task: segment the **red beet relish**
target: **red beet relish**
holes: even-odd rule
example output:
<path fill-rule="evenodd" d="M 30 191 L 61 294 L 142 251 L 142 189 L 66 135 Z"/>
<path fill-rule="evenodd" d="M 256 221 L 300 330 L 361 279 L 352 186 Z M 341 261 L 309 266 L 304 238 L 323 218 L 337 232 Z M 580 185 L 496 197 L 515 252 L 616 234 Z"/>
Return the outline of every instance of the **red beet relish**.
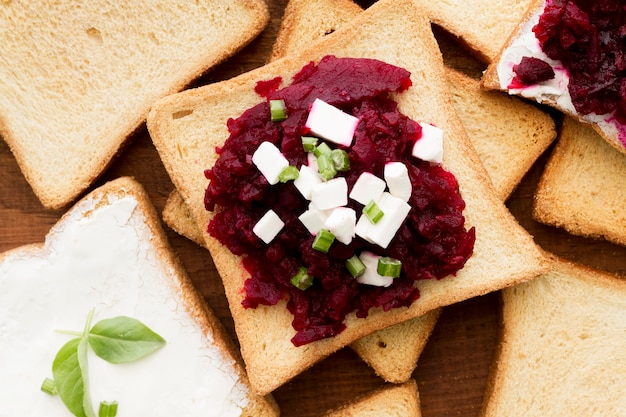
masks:
<path fill-rule="evenodd" d="M 279 89 L 281 78 L 257 83 L 256 92 L 267 100 L 247 110 L 239 117 L 228 121 L 229 137 L 218 151 L 219 157 L 213 168 L 205 172 L 210 182 L 205 195 L 205 207 L 216 214 L 208 226 L 208 232 L 236 255 L 243 255 L 243 265 L 250 274 L 244 285 L 245 295 L 243 305 L 248 308 L 274 304 L 286 297 L 288 310 L 295 316 L 292 323 L 296 333 L 291 342 L 297 346 L 336 335 L 345 328 L 344 318 L 353 311 L 359 317 L 366 317 L 371 307 L 381 307 L 385 310 L 410 305 L 420 296 L 413 280 L 447 277 L 462 268 L 472 253 L 475 240 L 475 229 L 465 230 L 463 211 L 465 204 L 459 194 L 455 177 L 438 165 L 418 160 L 411 156 L 412 144 L 421 137 L 421 126 L 399 112 L 389 93 L 403 91 L 411 86 L 410 75 L 406 70 L 373 59 L 338 58 L 327 55 L 317 65 L 310 63 L 295 75 L 291 86 Z M 351 169 L 344 174 L 350 190 L 362 172 L 368 171 L 382 178 L 385 162 L 400 161 L 407 165 L 413 189 L 409 203 L 413 209 L 386 250 L 357 237 L 348 245 L 335 241 L 326 255 L 312 248 L 313 237 L 297 217 L 308 208 L 308 203 L 291 182 L 270 185 L 251 161 L 253 153 L 262 141 L 272 141 L 292 164 L 298 168 L 307 162 L 300 136 L 309 133 L 304 126 L 310 105 L 316 97 L 360 118 L 352 146 L 348 151 Z M 345 269 L 345 260 L 365 250 L 402 260 L 402 274 L 387 288 L 359 284 Z M 286 223 L 281 232 L 268 244 L 263 243 L 252 231 L 254 225 L 270 207 Z M 269 99 L 284 99 L 287 109 L 288 118 L 281 123 L 270 122 Z M 302 265 L 315 277 L 313 285 L 303 292 L 289 282 Z M 350 199 L 348 205 L 360 214 L 362 207 Z"/>

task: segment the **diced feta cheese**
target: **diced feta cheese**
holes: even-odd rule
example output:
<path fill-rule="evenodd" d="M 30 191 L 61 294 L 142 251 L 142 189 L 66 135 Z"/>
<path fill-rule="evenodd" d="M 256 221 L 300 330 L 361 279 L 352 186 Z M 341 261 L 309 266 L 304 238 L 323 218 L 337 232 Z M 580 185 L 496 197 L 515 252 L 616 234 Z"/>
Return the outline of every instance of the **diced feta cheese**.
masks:
<path fill-rule="evenodd" d="M 299 172 L 299 176 L 294 181 L 294 185 L 299 191 L 305 199 L 310 200 L 311 198 L 311 193 L 314 186 L 322 182 L 322 180 L 318 173 L 312 168 L 305 165 L 301 165 Z"/>
<path fill-rule="evenodd" d="M 371 224 L 367 232 L 367 239 L 383 248 L 387 247 L 393 238 L 407 216 L 411 208 L 409 204 L 404 201 L 385 192 L 381 198 L 377 203 L 380 208 L 385 214 L 377 224 Z"/>
<path fill-rule="evenodd" d="M 348 201 L 347 183 L 344 177 L 337 177 L 328 181 L 319 183 L 312 188 L 311 200 L 319 210 L 326 210 L 346 205 Z"/>
<path fill-rule="evenodd" d="M 310 129 L 313 134 L 338 144 L 348 147 L 351 145 L 356 127 L 359 121 L 358 118 L 346 113 L 335 107 L 319 99 L 315 99 L 311 107 L 305 126 Z"/>
<path fill-rule="evenodd" d="M 384 170 L 384 178 L 387 184 L 390 194 L 406 202 L 409 200 L 412 192 L 412 187 L 407 168 L 405 164 L 401 162 L 390 162 L 385 165 Z"/>
<path fill-rule="evenodd" d="M 368 251 L 363 251 L 359 256 L 360 259 L 366 267 L 365 272 L 360 276 L 356 278 L 357 282 L 363 284 L 387 287 L 393 282 L 393 278 L 380 275 L 377 271 L 377 267 L 380 256 L 374 254 Z"/>
<path fill-rule="evenodd" d="M 412 155 L 425 161 L 440 163 L 442 162 L 443 154 L 443 130 L 437 127 L 427 123 L 420 123 L 422 130 L 422 137 L 415 142 L 412 151 Z"/>
<path fill-rule="evenodd" d="M 358 178 L 350 192 L 349 197 L 358 202 L 366 206 L 371 200 L 377 201 L 382 195 L 386 187 L 385 181 L 371 173 L 367 172 L 363 172 Z"/>
<path fill-rule="evenodd" d="M 318 168 L 317 158 L 313 152 L 308 152 L 307 155 L 307 162 L 308 166 L 316 172 L 319 172 L 319 166 Z"/>
<path fill-rule="evenodd" d="M 253 232 L 262 240 L 268 245 L 277 235 L 281 231 L 284 226 L 284 223 L 274 211 L 270 209 L 264 215 L 255 225 L 253 228 Z"/>
<path fill-rule="evenodd" d="M 362 214 L 356 224 L 355 229 L 355 234 L 358 236 L 371 243 L 373 243 L 368 237 L 369 229 L 372 224 L 366 215 Z"/>
<path fill-rule="evenodd" d="M 264 141 L 259 146 L 252 156 L 252 161 L 267 180 L 269 184 L 273 185 L 279 182 L 279 175 L 282 170 L 289 165 L 288 161 L 280 151 L 272 142 Z"/>
<path fill-rule="evenodd" d="M 324 226 L 325 222 L 328 217 L 326 213 L 315 208 L 309 207 L 309 209 L 300 215 L 298 218 L 312 235 L 316 235 Z"/>
<path fill-rule="evenodd" d="M 332 233 L 338 241 L 347 245 L 350 244 L 355 235 L 356 217 L 356 213 L 353 209 L 345 207 L 336 207 L 324 222 L 324 227 Z"/>

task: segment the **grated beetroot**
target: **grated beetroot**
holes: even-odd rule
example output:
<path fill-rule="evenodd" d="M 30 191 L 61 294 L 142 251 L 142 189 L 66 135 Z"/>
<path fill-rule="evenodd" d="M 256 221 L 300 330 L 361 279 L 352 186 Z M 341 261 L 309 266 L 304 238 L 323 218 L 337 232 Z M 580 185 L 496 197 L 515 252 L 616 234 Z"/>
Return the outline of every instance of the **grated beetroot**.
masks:
<path fill-rule="evenodd" d="M 414 287 L 414 280 L 445 277 L 458 271 L 472 254 L 475 237 L 475 229 L 465 230 L 463 211 L 465 204 L 459 195 L 456 178 L 440 166 L 415 159 L 411 154 L 412 144 L 421 137 L 421 126 L 399 112 L 389 93 L 403 91 L 412 84 L 406 70 L 376 60 L 326 57 L 317 64 L 309 63 L 294 78 L 290 86 L 278 90 L 280 78 L 257 84 L 255 91 L 267 99 L 285 99 L 289 118 L 279 124 L 270 121 L 268 100 L 246 111 L 239 117 L 228 121 L 229 137 L 218 151 L 219 157 L 213 168 L 204 173 L 210 181 L 205 194 L 205 207 L 216 212 L 206 230 L 236 255 L 243 255 L 243 266 L 251 275 L 244 283 L 245 298 L 242 304 L 247 308 L 276 304 L 282 299 L 287 299 L 287 307 L 294 317 L 292 324 L 297 333 L 291 341 L 297 346 L 336 335 L 345 329 L 344 318 L 353 311 L 359 317 L 366 317 L 371 308 L 380 307 L 384 310 L 411 305 L 419 296 L 419 290 Z M 250 160 L 261 141 L 271 141 L 280 149 L 292 165 L 299 167 L 307 162 L 300 136 L 309 132 L 304 127 L 309 107 L 315 98 L 320 98 L 360 118 L 352 146 L 348 151 L 352 169 L 344 174 L 350 190 L 362 172 L 369 171 L 382 178 L 385 162 L 402 161 L 408 166 L 412 183 L 411 212 L 386 251 L 357 237 L 348 246 L 335 241 L 326 255 L 311 248 L 313 238 L 297 217 L 307 209 L 308 203 L 291 182 L 270 186 Z M 403 272 L 388 288 L 358 284 L 345 269 L 344 261 L 364 250 L 402 260 Z M 251 232 L 254 224 L 271 207 L 285 223 L 285 227 L 272 242 L 266 245 Z M 303 264 L 316 279 L 314 284 L 304 292 L 289 282 Z M 359 213 L 362 207 L 350 199 L 349 205 Z"/>
<path fill-rule="evenodd" d="M 626 124 L 626 9 L 623 0 L 548 0 L 539 21 L 533 30 L 543 50 L 550 58 L 561 61 L 570 76 L 569 91 L 575 109 L 581 114 L 608 114 L 615 112 L 614 117 L 620 124 Z"/>
<path fill-rule="evenodd" d="M 513 71 L 516 75 L 513 79 L 509 87 L 510 88 L 521 88 L 545 81 L 552 79 L 555 75 L 554 71 L 548 63 L 538 58 L 532 57 L 523 57 L 519 64 L 513 66 Z"/>

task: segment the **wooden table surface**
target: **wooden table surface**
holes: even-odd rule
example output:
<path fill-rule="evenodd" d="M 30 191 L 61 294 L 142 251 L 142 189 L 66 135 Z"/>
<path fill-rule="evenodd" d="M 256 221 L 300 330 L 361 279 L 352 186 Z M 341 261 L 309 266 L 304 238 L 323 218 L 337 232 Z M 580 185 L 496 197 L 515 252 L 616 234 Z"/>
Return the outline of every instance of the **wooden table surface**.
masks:
<path fill-rule="evenodd" d="M 498 293 L 493 293 L 445 308 L 413 374 L 418 383 L 424 417 L 457 416 L 478 416 L 489 371 L 498 340 Z M 331 356 L 274 392 L 284 416 L 312 417 L 382 385 L 383 381 L 347 347 Z M 561 230 L 539 224 L 531 218 L 532 196 L 546 160 L 545 154 L 539 159 L 507 203 L 513 214 L 543 248 L 560 256 L 600 269 L 626 276 L 626 248 L 605 242 L 572 236 Z M 7 145 L 0 140 L 0 251 L 31 243 L 42 242 L 47 231 L 63 215 L 63 210 L 52 211 L 43 208 L 23 177 Z M 161 163 L 144 124 L 133 136 L 129 145 L 91 189 L 106 181 L 124 175 L 134 176 L 147 190 L 157 210 L 161 211 L 173 186 Z M 208 252 L 165 227 L 170 242 L 178 254 L 192 279 L 235 339 L 235 334 L 223 289 Z M 271 11 L 271 20 L 265 31 L 241 52 L 197 80 L 198 85 L 228 78 L 262 65 L 266 60 L 280 23 L 286 0 L 268 1 Z"/>

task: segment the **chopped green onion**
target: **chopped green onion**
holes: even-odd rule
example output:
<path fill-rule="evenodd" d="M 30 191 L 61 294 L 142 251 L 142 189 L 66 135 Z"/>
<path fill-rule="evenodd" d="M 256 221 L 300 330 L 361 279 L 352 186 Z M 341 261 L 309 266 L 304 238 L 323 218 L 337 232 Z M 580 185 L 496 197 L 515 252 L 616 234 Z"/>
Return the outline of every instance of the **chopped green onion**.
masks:
<path fill-rule="evenodd" d="M 325 229 L 321 229 L 317 234 L 313 242 L 312 247 L 316 250 L 325 253 L 327 253 L 330 247 L 334 241 L 335 237 L 329 230 Z"/>
<path fill-rule="evenodd" d="M 349 171 L 350 167 L 350 162 L 348 154 L 345 150 L 341 149 L 334 149 L 331 153 L 331 158 L 333 162 L 335 169 L 340 172 L 344 172 Z"/>
<path fill-rule="evenodd" d="M 377 269 L 378 275 L 396 278 L 400 276 L 401 268 L 402 265 L 400 260 L 395 259 L 390 257 L 382 257 L 378 259 Z"/>
<path fill-rule="evenodd" d="M 370 202 L 363 208 L 363 212 L 368 219 L 369 219 L 371 223 L 376 224 L 384 216 L 384 212 L 380 208 L 375 202 L 374 200 L 370 200 Z"/>
<path fill-rule="evenodd" d="M 117 401 L 109 402 L 102 401 L 100 404 L 99 408 L 98 417 L 114 417 L 117 415 L 118 405 Z"/>
<path fill-rule="evenodd" d="M 323 142 L 322 141 L 313 151 L 315 156 L 318 157 L 321 155 L 330 155 L 332 151 L 332 150 L 327 143 Z"/>
<path fill-rule="evenodd" d="M 348 270 L 354 279 L 362 275 L 365 271 L 366 267 L 358 256 L 355 255 L 346 261 L 345 265 Z"/>
<path fill-rule="evenodd" d="M 290 166 L 285 167 L 279 174 L 279 181 L 283 183 L 287 182 L 288 181 L 297 179 L 299 175 L 299 170 L 294 166 L 288 165 Z"/>
<path fill-rule="evenodd" d="M 330 180 L 336 176 L 337 172 L 331 159 L 329 155 L 325 154 L 322 154 L 317 157 L 318 172 L 319 171 L 321 177 L 326 181 Z"/>
<path fill-rule="evenodd" d="M 270 100 L 269 105 L 270 103 L 270 114 L 272 122 L 281 122 L 287 118 L 286 106 L 284 100 Z"/>
<path fill-rule="evenodd" d="M 314 152 L 318 142 L 318 138 L 309 136 L 302 136 L 301 138 L 303 146 L 304 151 L 307 152 Z"/>
<path fill-rule="evenodd" d="M 56 386 L 55 381 L 49 378 L 45 378 L 43 382 L 42 381 L 41 390 L 46 393 L 53 396 L 57 394 Z"/>
<path fill-rule="evenodd" d="M 305 290 L 309 288 L 313 283 L 314 277 L 308 273 L 307 268 L 301 265 L 297 274 L 292 277 L 290 281 L 292 285 L 301 290 Z"/>

